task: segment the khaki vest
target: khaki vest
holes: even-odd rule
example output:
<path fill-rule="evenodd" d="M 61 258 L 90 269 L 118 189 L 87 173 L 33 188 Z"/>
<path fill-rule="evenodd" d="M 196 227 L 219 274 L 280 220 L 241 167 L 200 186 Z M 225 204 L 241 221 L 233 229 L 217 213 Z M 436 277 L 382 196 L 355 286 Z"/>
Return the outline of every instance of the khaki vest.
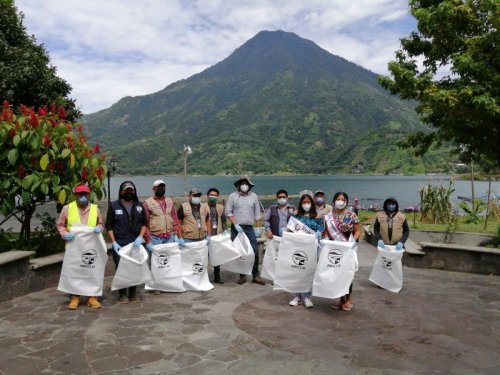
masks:
<path fill-rule="evenodd" d="M 76 200 L 68 205 L 68 211 L 67 224 L 66 228 L 69 232 L 72 225 L 77 224 L 82 224 L 79 212 L 79 210 Z M 98 214 L 98 210 L 97 205 L 90 203 L 90 209 L 86 225 L 90 227 L 95 227 L 97 224 Z"/>
<path fill-rule="evenodd" d="M 157 235 L 167 233 L 171 233 L 173 230 L 173 218 L 171 213 L 173 206 L 173 201 L 169 198 L 165 198 L 166 209 L 164 214 L 159 202 L 152 197 L 149 197 L 145 202 L 147 205 L 150 217 L 149 224 L 149 230 L 153 235 Z"/>
<path fill-rule="evenodd" d="M 393 245 L 400 241 L 402 237 L 403 233 L 403 224 L 406 219 L 404 214 L 398 211 L 393 218 L 392 231 L 392 237 L 389 241 L 389 235 L 388 216 L 385 211 L 381 211 L 377 213 L 377 219 L 380 225 L 380 235 L 385 244 Z"/>
<path fill-rule="evenodd" d="M 209 231 L 208 231 L 210 235 L 215 235 L 220 234 L 223 232 L 222 221 L 222 217 L 224 213 L 224 206 L 220 204 L 216 204 L 217 218 L 217 227 L 216 229 L 211 227 Z M 212 221 L 210 216 L 211 212 L 210 206 L 206 203 L 202 203 L 202 206 L 206 204 L 207 211 L 210 218 L 210 225 L 212 225 Z"/>
<path fill-rule="evenodd" d="M 205 237 L 207 231 L 206 224 L 206 219 L 209 214 L 208 205 L 204 204 L 200 204 L 200 228 L 196 219 L 193 215 L 191 206 L 190 202 L 186 202 L 182 204 L 183 209 L 184 217 L 182 221 L 182 229 L 183 237 L 187 239 L 200 239 Z"/>

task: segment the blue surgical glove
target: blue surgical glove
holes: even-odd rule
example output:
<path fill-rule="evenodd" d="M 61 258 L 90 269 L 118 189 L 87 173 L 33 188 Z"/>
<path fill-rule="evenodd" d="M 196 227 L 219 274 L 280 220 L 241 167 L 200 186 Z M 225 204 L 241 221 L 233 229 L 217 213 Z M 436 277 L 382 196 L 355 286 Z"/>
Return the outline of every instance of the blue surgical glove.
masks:
<path fill-rule="evenodd" d="M 211 238 L 208 234 L 205 238 L 207 242 L 207 245 L 209 245 L 211 240 Z"/>
<path fill-rule="evenodd" d="M 284 227 L 282 228 L 280 228 L 279 231 L 279 236 L 282 236 L 285 229 Z"/>
<path fill-rule="evenodd" d="M 71 241 L 74 240 L 75 236 L 73 233 L 68 233 L 64 235 L 63 238 L 63 239 L 67 241 Z"/>
<path fill-rule="evenodd" d="M 243 231 L 242 227 L 240 225 L 236 224 L 235 223 L 234 227 L 238 233 L 242 233 Z"/>
<path fill-rule="evenodd" d="M 403 250 L 403 244 L 402 242 L 398 242 L 396 245 L 395 249 L 399 251 Z"/>
<path fill-rule="evenodd" d="M 153 244 L 151 243 L 147 243 L 145 247 L 147 251 L 151 253 L 153 250 Z"/>
<path fill-rule="evenodd" d="M 320 231 L 316 231 L 316 235 L 315 233 L 317 239 L 320 240 L 321 240 L 322 236 L 322 232 Z"/>
<path fill-rule="evenodd" d="M 356 247 L 357 246 L 357 242 L 354 238 L 353 241 L 350 241 L 349 244 L 351 248 L 352 249 Z"/>
<path fill-rule="evenodd" d="M 180 247 L 185 247 L 186 243 L 184 239 L 182 238 L 177 238 L 177 242 Z"/>
<path fill-rule="evenodd" d="M 98 234 L 102 232 L 102 228 L 100 226 L 96 226 L 95 228 L 94 226 L 93 232 Z"/>
<path fill-rule="evenodd" d="M 143 242 L 144 241 L 142 236 L 138 236 L 134 242 L 134 247 L 140 247 Z"/>
<path fill-rule="evenodd" d="M 112 246 L 113 252 L 114 250 L 116 254 L 120 255 L 119 252 L 121 248 L 121 246 L 115 241 L 113 241 Z"/>
<path fill-rule="evenodd" d="M 378 243 L 378 247 L 382 248 L 382 250 L 385 246 L 384 242 L 382 241 L 384 240 L 379 240 Z"/>
<path fill-rule="evenodd" d="M 254 228 L 254 232 L 256 237 L 259 238 L 261 235 L 260 229 L 258 228 Z"/>
<path fill-rule="evenodd" d="M 226 229 L 225 231 L 224 229 L 223 235 L 229 235 L 229 231 Z"/>

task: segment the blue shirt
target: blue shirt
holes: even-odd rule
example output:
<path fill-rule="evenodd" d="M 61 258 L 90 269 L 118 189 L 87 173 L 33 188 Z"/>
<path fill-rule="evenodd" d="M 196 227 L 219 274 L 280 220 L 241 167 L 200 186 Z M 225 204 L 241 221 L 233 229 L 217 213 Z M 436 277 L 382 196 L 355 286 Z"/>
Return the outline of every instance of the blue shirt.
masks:
<path fill-rule="evenodd" d="M 313 230 L 317 232 L 318 231 L 323 232 L 324 228 L 323 218 L 314 218 L 307 216 L 303 216 L 293 215 L 293 217 L 294 217 Z"/>

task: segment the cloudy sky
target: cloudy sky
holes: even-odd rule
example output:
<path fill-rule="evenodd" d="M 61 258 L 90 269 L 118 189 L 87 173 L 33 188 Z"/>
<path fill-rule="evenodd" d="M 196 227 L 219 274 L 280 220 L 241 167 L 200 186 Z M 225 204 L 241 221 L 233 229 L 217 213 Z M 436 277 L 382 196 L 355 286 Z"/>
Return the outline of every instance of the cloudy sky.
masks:
<path fill-rule="evenodd" d="M 387 62 L 391 60 L 399 46 L 399 40 L 416 28 L 415 20 L 408 14 L 408 0 L 172 0 L 16 0 L 16 7 L 25 14 L 24 25 L 48 50 L 52 64 L 57 67 L 59 75 L 73 86 L 72 94 L 83 113 L 90 113 L 107 108 L 124 96 L 134 96 L 153 93 L 180 79 L 184 79 L 209 67 L 222 60 L 261 30 L 285 30 L 313 41 L 323 48 L 380 74 L 387 74 Z"/>

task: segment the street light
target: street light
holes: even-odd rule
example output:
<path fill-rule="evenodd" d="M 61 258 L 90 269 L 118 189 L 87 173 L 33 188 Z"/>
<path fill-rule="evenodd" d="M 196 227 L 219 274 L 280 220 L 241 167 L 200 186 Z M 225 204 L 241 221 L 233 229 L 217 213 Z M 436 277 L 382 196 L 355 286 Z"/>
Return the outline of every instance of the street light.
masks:
<path fill-rule="evenodd" d="M 192 153 L 191 147 L 187 145 L 184 145 L 183 153 L 184 167 L 184 193 L 186 197 L 187 195 L 187 156 Z"/>
<path fill-rule="evenodd" d="M 108 207 L 112 206 L 111 205 L 110 192 L 110 179 L 111 175 L 114 175 L 117 168 L 118 162 L 118 160 L 114 158 L 111 158 L 109 163 L 110 165 L 110 169 L 109 167 L 107 171 L 107 175 L 108 195 Z"/>

